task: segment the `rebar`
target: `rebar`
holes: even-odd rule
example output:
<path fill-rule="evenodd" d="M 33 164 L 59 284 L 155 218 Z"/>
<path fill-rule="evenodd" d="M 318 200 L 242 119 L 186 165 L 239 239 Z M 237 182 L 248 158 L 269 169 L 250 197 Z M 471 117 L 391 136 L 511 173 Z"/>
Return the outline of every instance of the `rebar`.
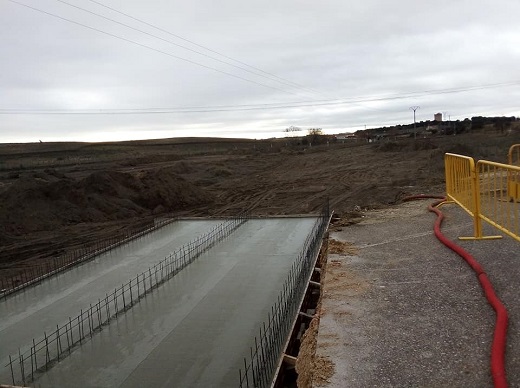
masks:
<path fill-rule="evenodd" d="M 109 322 L 112 317 L 116 317 L 136 303 L 145 295 L 176 274 L 217 243 L 225 238 L 247 220 L 247 215 L 239 218 L 225 221 L 217 226 L 211 231 L 183 246 L 152 267 L 136 276 L 138 290 L 137 297 L 134 298 L 132 287 L 136 288 L 132 280 L 118 288 L 111 294 L 107 294 L 103 300 L 99 299 L 95 305 L 90 304 L 85 313 L 84 309 L 80 309 L 80 314 L 75 318 L 71 318 L 62 326 L 56 325 L 56 331 L 48 335 L 44 332 L 43 340 L 36 342 L 33 338 L 33 346 L 24 353 L 20 351 L 17 357 L 21 373 L 21 379 L 16 382 L 12 360 L 8 365 L 12 370 L 13 384 L 21 382 L 25 385 L 26 378 L 33 378 L 34 367 L 31 368 L 31 375 L 26 375 L 24 362 L 29 356 L 36 367 L 36 358 L 39 351 L 45 350 L 45 362 L 42 366 L 47 369 L 52 360 L 59 360 L 64 357 L 64 353 L 70 354 L 75 344 L 74 342 L 72 322 L 77 320 L 78 334 L 77 340 L 80 344 L 88 336 L 92 337 L 96 331 Z M 64 262 L 71 263 L 64 257 L 54 259 L 52 267 L 47 263 L 47 267 L 54 270 L 61 267 Z M 61 336 L 64 332 L 67 337 L 66 349 L 62 345 Z M 89 331 L 85 334 L 84 325 L 87 319 Z M 130 292 L 130 301 L 127 305 L 127 292 Z M 80 255 L 82 259 L 90 252 L 84 251 L 84 255 Z M 120 295 L 122 299 L 122 305 L 118 300 Z M 101 313 L 106 310 L 106 317 Z M 145 284 L 147 277 L 149 285 Z M 52 345 L 55 350 L 50 351 Z M 57 341 L 54 347 L 53 341 Z M 97 319 L 93 318 L 96 313 Z M 41 343 L 42 347 L 38 348 Z"/>
<path fill-rule="evenodd" d="M 260 341 L 255 335 L 254 342 L 255 352 L 250 347 L 250 357 L 249 362 L 244 358 L 244 369 L 239 371 L 239 384 L 240 388 L 249 387 L 250 379 L 255 387 L 266 387 L 270 385 L 272 377 L 278 365 L 277 361 L 283 352 L 283 347 L 290 333 L 291 325 L 298 312 L 297 310 L 301 302 L 306 285 L 305 281 L 309 279 L 312 273 L 313 263 L 319 251 L 320 241 L 326 230 L 330 216 L 328 203 L 324 206 L 320 216 L 315 223 L 302 248 L 289 272 L 276 301 L 268 313 L 267 322 L 262 323 L 264 330 L 260 330 Z"/>

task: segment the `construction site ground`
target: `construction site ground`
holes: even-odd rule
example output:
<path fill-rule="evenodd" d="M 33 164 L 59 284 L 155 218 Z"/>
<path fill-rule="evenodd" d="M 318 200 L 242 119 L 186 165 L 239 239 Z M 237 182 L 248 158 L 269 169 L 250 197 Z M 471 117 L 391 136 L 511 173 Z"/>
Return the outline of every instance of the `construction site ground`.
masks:
<path fill-rule="evenodd" d="M 493 387 L 490 369 L 490 358 L 495 319 L 494 311 L 487 301 L 475 274 L 462 258 L 439 242 L 433 234 L 435 215 L 427 210 L 428 200 L 406 203 L 384 210 L 366 212 L 362 221 L 353 226 L 332 228 L 330 250 L 322 295 L 319 325 L 314 325 L 317 332 L 316 354 L 311 366 L 312 376 L 302 376 L 300 386 L 313 386 L 336 387 Z M 520 252 L 518 242 L 508 237 L 498 240 L 462 241 L 457 242 L 480 262 L 509 312 L 510 321 L 507 338 L 506 367 L 510 387 L 520 387 L 520 288 L 517 283 L 520 276 Z M 472 236 L 473 226 L 471 218 L 455 205 L 442 206 L 445 217 L 443 231 L 448 238 L 458 241 L 458 236 Z M 485 226 L 486 235 L 496 235 L 497 231 Z"/>
<path fill-rule="evenodd" d="M 451 152 L 506 163 L 509 145 L 520 142 L 520 133 L 508 136 L 492 132 L 419 139 L 386 140 L 374 143 L 356 141 L 303 145 L 296 139 L 252 140 L 230 139 L 171 139 L 110 143 L 58 143 L 0 144 L 0 276 L 9 276 L 18 271 L 79 249 L 87 249 L 98 241 L 113 236 L 117 237 L 126 229 L 152 223 L 154 218 L 166 216 L 227 216 L 248 210 L 257 215 L 307 214 L 317 212 L 328 198 L 332 209 L 349 222 L 356 222 L 364 209 L 382 208 L 397 203 L 403 196 L 423 192 L 438 194 L 444 191 L 444 152 Z"/>
<path fill-rule="evenodd" d="M 433 215 L 428 213 L 424 202 L 398 205 L 402 198 L 414 194 L 444 194 L 444 154 L 448 152 L 499 162 L 507 162 L 507 151 L 512 144 L 520 143 L 520 133 L 502 134 L 494 130 L 420 139 L 386 139 L 370 144 L 361 139 L 343 143 L 304 144 L 300 139 L 273 139 L 257 141 L 244 139 L 168 139 L 113 143 L 58 143 L 0 144 L 0 280 L 8 286 L 23 272 L 51 261 L 58 256 L 87 251 L 105 238 L 115 238 L 134 228 L 153 225 L 154 219 L 181 216 L 220 217 L 237 214 L 246 210 L 257 216 L 266 216 L 317 213 L 327 199 L 337 218 L 331 237 L 348 244 L 336 244 L 343 254 L 330 254 L 326 275 L 317 356 L 310 367 L 300 372 L 301 384 L 359 387 L 370 386 L 490 386 L 489 351 L 493 331 L 494 313 L 485 300 L 475 277 L 461 259 L 438 242 L 432 234 Z M 518 299 L 518 244 L 505 237 L 502 241 L 462 242 L 484 266 L 511 314 L 508 338 L 507 368 L 511 386 L 520 386 L 517 321 L 520 317 L 515 303 Z M 451 205 L 445 209 L 447 214 L 446 229 L 450 238 L 472 233 L 471 219 Z M 314 319 L 310 329 L 317 333 L 319 323 Z"/>
<path fill-rule="evenodd" d="M 113 320 L 85 343 L 47 371 L 43 372 L 30 386 L 35 387 L 74 387 L 80 381 L 82 387 L 153 387 L 157 386 L 194 387 L 231 387 L 239 385 L 239 369 L 243 367 L 244 358 L 250 356 L 250 347 L 254 345 L 254 340 L 280 292 L 292 266 L 315 222 L 316 218 L 289 218 L 250 219 L 224 240 L 212 247 L 187 267 L 149 294 L 128 311 Z M 155 236 L 163 234 L 158 230 L 150 235 L 147 241 L 140 241 L 142 249 L 154 250 Z M 171 234 L 170 241 L 174 244 L 175 238 Z M 196 224 L 206 221 L 189 221 Z"/>

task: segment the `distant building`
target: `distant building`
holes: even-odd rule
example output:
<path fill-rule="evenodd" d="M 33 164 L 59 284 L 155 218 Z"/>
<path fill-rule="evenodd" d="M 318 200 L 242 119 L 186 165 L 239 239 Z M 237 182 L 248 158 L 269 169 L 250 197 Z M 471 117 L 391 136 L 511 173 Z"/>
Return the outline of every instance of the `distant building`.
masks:
<path fill-rule="evenodd" d="M 336 139 L 339 140 L 343 141 L 348 140 L 356 140 L 359 138 L 353 133 L 344 133 L 336 135 Z"/>
<path fill-rule="evenodd" d="M 443 120 L 443 116 L 442 113 L 438 113 L 434 114 L 434 120 L 440 122 L 444 121 Z"/>

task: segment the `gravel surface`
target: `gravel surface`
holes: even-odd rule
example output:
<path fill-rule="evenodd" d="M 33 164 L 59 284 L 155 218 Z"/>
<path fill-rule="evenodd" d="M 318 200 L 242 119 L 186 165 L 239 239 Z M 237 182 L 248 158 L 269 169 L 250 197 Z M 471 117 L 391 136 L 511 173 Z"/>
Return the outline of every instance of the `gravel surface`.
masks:
<path fill-rule="evenodd" d="M 494 311 L 488 304 L 475 275 L 462 259 L 439 242 L 433 235 L 433 224 L 435 216 L 427 211 L 428 201 L 406 203 L 392 209 L 366 213 L 361 223 L 331 233 L 331 238 L 353 244 L 359 251 L 330 255 L 326 274 L 316 357 L 330 360 L 334 365 L 334 374 L 326 379 L 314 379 L 315 386 L 343 387 L 492 387 L 489 363 L 490 351 L 495 319 Z M 520 387 L 520 347 L 518 331 L 520 287 L 517 280 L 520 274 L 519 243 L 508 237 L 498 240 L 460 242 L 484 267 L 498 294 L 509 310 L 510 318 L 506 367 L 510 386 Z M 450 239 L 472 234 L 472 222 L 468 216 L 453 204 L 442 208 L 446 216 L 443 231 Z M 489 234 L 498 234 L 489 228 Z"/>

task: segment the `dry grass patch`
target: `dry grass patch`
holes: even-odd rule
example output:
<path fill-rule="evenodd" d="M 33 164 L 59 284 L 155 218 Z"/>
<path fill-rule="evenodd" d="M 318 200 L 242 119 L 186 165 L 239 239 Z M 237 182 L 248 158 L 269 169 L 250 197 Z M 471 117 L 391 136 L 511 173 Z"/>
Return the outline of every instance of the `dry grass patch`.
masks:
<path fill-rule="evenodd" d="M 334 254 L 358 255 L 358 248 L 353 245 L 352 243 L 344 242 L 330 238 L 329 240 L 329 244 L 328 249 L 329 249 L 329 253 Z"/>

